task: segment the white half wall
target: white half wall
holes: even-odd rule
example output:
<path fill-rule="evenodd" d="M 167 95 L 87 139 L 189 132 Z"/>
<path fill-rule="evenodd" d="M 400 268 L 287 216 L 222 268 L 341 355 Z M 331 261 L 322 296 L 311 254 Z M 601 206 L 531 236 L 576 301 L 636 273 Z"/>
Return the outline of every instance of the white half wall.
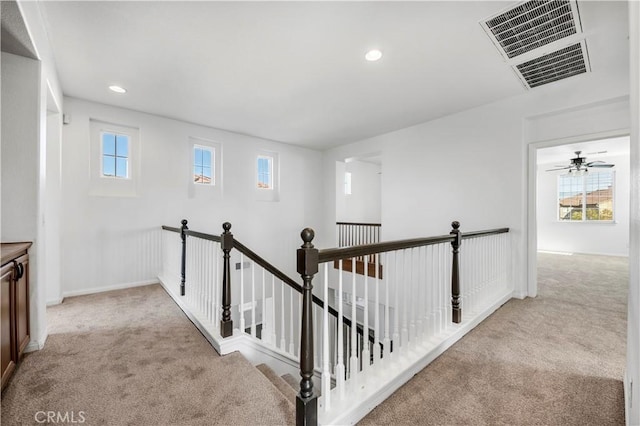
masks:
<path fill-rule="evenodd" d="M 630 180 L 629 157 L 624 155 L 606 157 L 607 162 L 615 164 L 615 188 L 614 197 L 615 219 L 614 223 L 580 222 L 563 222 L 558 220 L 558 195 L 557 191 L 558 183 L 558 172 L 545 172 L 556 163 L 539 165 L 538 169 L 537 192 L 537 242 L 539 250 L 622 256 L 628 256 L 629 248 L 629 184 Z"/>
<path fill-rule="evenodd" d="M 183 218 L 189 219 L 189 229 L 219 235 L 222 231 L 222 222 L 230 221 L 235 237 L 295 279 L 295 249 L 301 245 L 300 232 L 304 227 L 320 224 L 321 190 L 321 156 L 319 152 L 187 123 L 152 115 L 66 97 L 64 114 L 71 118 L 71 123 L 63 127 L 62 176 L 62 251 L 61 268 L 63 293 L 67 295 L 137 284 L 155 279 L 159 272 L 160 225 L 178 226 Z M 90 196 L 90 119 L 138 128 L 140 143 L 139 179 L 135 196 Z M 221 144 L 223 186 L 220 191 L 189 192 L 192 176 L 189 138 L 203 139 Z M 265 150 L 278 153 L 280 166 L 280 182 L 279 201 L 261 201 L 254 190 L 256 155 Z"/>

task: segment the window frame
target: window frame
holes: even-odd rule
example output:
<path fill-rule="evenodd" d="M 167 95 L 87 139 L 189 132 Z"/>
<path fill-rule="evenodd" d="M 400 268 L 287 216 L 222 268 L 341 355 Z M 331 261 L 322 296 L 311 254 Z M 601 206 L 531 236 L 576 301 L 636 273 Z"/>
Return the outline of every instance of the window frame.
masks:
<path fill-rule="evenodd" d="M 88 195 L 104 197 L 137 197 L 138 195 L 141 173 L 141 160 L 142 144 L 139 126 L 126 123 L 115 123 L 97 118 L 89 117 L 89 165 L 90 173 Z M 102 139 L 105 133 L 129 136 L 128 147 L 127 178 L 104 175 L 104 164 L 103 160 L 104 148 Z"/>
<path fill-rule="evenodd" d="M 560 193 L 562 179 L 565 177 L 572 176 L 568 173 L 558 174 L 557 181 L 556 206 L 556 218 L 558 222 L 565 223 L 584 223 L 605 224 L 616 223 L 616 204 L 615 200 L 616 182 L 616 175 L 615 170 L 604 170 L 602 171 L 592 171 L 580 176 L 574 176 L 581 178 L 580 188 L 582 197 L 580 204 L 581 208 L 581 219 L 563 219 L 560 215 L 560 202 L 561 198 Z M 611 173 L 611 202 L 612 218 L 603 220 L 588 219 L 587 212 L 588 208 L 587 199 L 589 193 L 592 193 L 596 190 L 588 191 L 587 188 L 587 178 L 596 174 L 608 174 Z M 569 216 L 574 209 L 572 206 L 569 212 Z"/>
<path fill-rule="evenodd" d="M 117 179 L 119 180 L 124 179 L 128 180 L 131 179 L 130 161 L 131 159 L 131 146 L 132 136 L 125 132 L 109 130 L 104 129 L 100 131 L 100 177 L 107 179 Z M 117 155 L 117 140 L 118 136 L 123 136 L 127 138 L 127 157 L 122 157 Z M 104 148 L 104 134 L 109 134 L 114 135 L 114 155 L 106 154 Z M 115 163 L 114 166 L 114 175 L 106 175 L 104 171 L 104 162 L 105 156 L 113 157 Z M 126 172 L 125 176 L 118 176 L 117 161 L 118 158 L 126 158 Z"/>
<path fill-rule="evenodd" d="M 192 145 L 192 149 L 191 151 L 192 155 L 191 168 L 193 176 L 192 177 L 192 184 L 199 186 L 216 186 L 217 182 L 216 175 L 217 170 L 216 157 L 216 147 L 209 145 L 205 145 L 194 142 Z M 211 153 L 211 161 L 210 166 L 211 172 L 210 183 L 202 182 L 197 182 L 195 179 L 195 168 L 199 166 L 196 165 L 196 149 L 207 151 Z M 204 165 L 200 166 L 204 169 Z M 204 177 L 204 174 L 199 175 Z"/>
<path fill-rule="evenodd" d="M 274 170 L 274 163 L 275 161 L 274 156 L 266 154 L 259 154 L 256 158 L 256 188 L 261 191 L 274 191 L 275 187 Z M 267 187 L 260 186 L 261 182 L 260 160 L 268 160 L 268 170 L 269 186 Z"/>

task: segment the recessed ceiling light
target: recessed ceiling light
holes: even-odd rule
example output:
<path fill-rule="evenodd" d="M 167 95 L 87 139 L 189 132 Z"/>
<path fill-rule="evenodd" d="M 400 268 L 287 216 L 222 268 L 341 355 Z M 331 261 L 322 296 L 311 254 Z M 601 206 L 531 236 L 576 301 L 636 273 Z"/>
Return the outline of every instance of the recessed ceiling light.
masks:
<path fill-rule="evenodd" d="M 369 51 L 368 51 L 365 56 L 365 59 L 368 61 L 375 61 L 379 60 L 382 56 L 382 52 L 380 50 L 374 49 Z"/>
<path fill-rule="evenodd" d="M 114 85 L 109 86 L 109 88 L 111 91 L 122 94 L 127 92 L 128 91 L 124 88 L 120 86 Z"/>

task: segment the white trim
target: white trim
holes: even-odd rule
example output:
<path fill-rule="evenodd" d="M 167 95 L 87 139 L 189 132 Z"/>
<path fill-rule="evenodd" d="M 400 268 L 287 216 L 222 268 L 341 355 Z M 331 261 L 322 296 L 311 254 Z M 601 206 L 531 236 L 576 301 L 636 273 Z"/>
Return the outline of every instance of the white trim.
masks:
<path fill-rule="evenodd" d="M 24 353 L 27 353 L 36 351 L 41 350 L 44 346 L 48 337 L 48 332 L 45 330 L 42 334 L 38 340 L 31 339 L 29 343 L 27 345 L 24 350 Z"/>
<path fill-rule="evenodd" d="M 528 157 L 525 161 L 528 169 L 528 192 L 526 197 L 528 201 L 527 212 L 528 223 L 527 230 L 527 289 L 528 296 L 533 297 L 537 296 L 537 187 L 537 150 L 539 149 L 557 146 L 617 137 L 628 136 L 630 132 L 629 128 L 621 128 L 607 131 L 562 138 L 547 140 L 528 142 L 527 147 Z"/>
<path fill-rule="evenodd" d="M 631 401 L 630 397 L 633 395 L 629 395 L 629 380 L 628 375 L 626 369 L 625 370 L 623 380 L 624 404 L 625 402 L 625 425 L 629 425 L 629 416 L 631 407 L 630 406 Z"/>
<path fill-rule="evenodd" d="M 63 292 L 63 298 L 77 296 L 99 293 L 116 290 L 118 290 L 155 284 L 159 283 L 157 279 L 148 280 L 126 283 L 100 287 L 93 287 L 85 289 L 73 291 Z"/>
<path fill-rule="evenodd" d="M 62 303 L 64 299 L 65 298 L 61 297 L 56 299 L 50 300 L 47 301 L 46 304 L 47 307 L 52 306 L 58 305 Z"/>

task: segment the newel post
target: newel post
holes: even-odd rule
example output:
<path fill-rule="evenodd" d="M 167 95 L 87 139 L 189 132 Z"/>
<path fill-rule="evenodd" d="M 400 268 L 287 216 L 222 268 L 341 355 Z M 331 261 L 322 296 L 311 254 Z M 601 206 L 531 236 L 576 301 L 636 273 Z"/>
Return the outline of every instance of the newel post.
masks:
<path fill-rule="evenodd" d="M 181 277 L 180 292 L 181 296 L 185 296 L 185 292 L 186 272 L 185 274 L 186 266 L 186 236 L 185 231 L 188 230 L 187 224 L 188 222 L 185 218 L 181 222 L 182 225 L 180 234 L 182 242 L 181 263 Z"/>
<path fill-rule="evenodd" d="M 303 296 L 300 353 L 300 374 L 302 378 L 300 382 L 300 391 L 296 398 L 296 426 L 303 426 L 317 425 L 317 397 L 313 391 L 314 353 L 313 319 L 312 312 L 312 278 L 318 271 L 318 251 L 312 243 L 315 234 L 311 228 L 305 228 L 301 233 L 303 244 L 297 251 L 297 270 L 303 280 Z"/>
<path fill-rule="evenodd" d="M 455 323 L 461 323 L 462 317 L 462 313 L 460 305 L 460 290 L 459 267 L 459 250 L 462 239 L 462 235 L 459 229 L 461 224 L 457 221 L 453 221 L 451 225 L 453 229 L 450 234 L 455 236 L 454 240 L 451 243 L 453 250 L 452 274 L 451 291 L 452 315 L 452 321 Z"/>
<path fill-rule="evenodd" d="M 226 222 L 222 225 L 224 231 L 221 235 L 221 247 L 223 251 L 223 268 L 222 291 L 222 318 L 220 324 L 220 333 L 223 338 L 230 337 L 233 333 L 233 323 L 231 319 L 231 279 L 230 256 L 230 252 L 233 247 L 233 235 L 230 231 L 232 225 L 228 222 Z"/>

